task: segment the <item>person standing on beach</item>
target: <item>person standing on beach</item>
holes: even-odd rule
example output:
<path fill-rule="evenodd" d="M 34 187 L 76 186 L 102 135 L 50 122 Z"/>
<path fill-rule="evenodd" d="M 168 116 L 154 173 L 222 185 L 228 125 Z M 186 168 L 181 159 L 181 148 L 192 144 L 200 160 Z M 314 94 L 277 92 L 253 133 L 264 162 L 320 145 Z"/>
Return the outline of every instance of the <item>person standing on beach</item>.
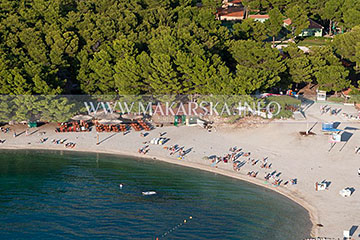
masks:
<path fill-rule="evenodd" d="M 358 176 L 360 176 L 360 167 L 358 170 Z"/>
<path fill-rule="evenodd" d="M 16 136 L 16 131 L 14 131 L 13 136 L 15 139 L 17 135 Z"/>

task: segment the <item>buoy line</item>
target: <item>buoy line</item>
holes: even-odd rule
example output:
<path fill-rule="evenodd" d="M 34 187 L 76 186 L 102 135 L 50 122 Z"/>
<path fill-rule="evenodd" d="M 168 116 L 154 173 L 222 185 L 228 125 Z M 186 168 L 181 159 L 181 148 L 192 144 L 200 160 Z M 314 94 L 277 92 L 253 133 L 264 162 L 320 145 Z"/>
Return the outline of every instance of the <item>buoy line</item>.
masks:
<path fill-rule="evenodd" d="M 189 221 L 187 220 L 190 220 L 194 217 L 190 216 L 189 217 L 188 219 L 184 219 L 183 222 L 180 223 L 176 225 L 172 228 L 165 232 L 161 235 L 161 238 L 165 238 L 166 236 L 174 231 L 180 227 L 184 225 Z M 159 240 L 159 237 L 156 237 L 156 240 Z"/>

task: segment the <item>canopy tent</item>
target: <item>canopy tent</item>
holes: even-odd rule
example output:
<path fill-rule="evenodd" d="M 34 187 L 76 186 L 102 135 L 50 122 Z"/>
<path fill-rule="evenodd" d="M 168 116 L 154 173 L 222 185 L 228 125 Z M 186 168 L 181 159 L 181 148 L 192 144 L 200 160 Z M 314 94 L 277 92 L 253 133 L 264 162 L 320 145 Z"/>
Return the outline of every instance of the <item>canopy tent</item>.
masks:
<path fill-rule="evenodd" d="M 334 132 L 331 134 L 329 142 L 334 143 L 341 142 L 341 138 L 342 132 L 340 131 L 336 132 Z"/>
<path fill-rule="evenodd" d="M 71 118 L 71 119 L 76 121 L 80 120 L 81 122 L 81 120 L 86 121 L 91 119 L 94 117 L 87 115 L 77 115 Z"/>
<path fill-rule="evenodd" d="M 106 125 L 113 125 L 122 123 L 122 121 L 120 120 L 114 119 L 116 120 L 101 119 L 103 120 L 98 121 L 98 123 Z"/>
<path fill-rule="evenodd" d="M 322 123 L 322 131 L 325 132 L 339 132 L 342 130 L 334 128 L 334 123 Z"/>
<path fill-rule="evenodd" d="M 118 119 L 120 116 L 120 114 L 116 113 L 103 112 L 103 111 L 101 112 L 94 113 L 90 114 L 93 115 L 96 119 L 100 119 L 113 120 Z"/>
<path fill-rule="evenodd" d="M 143 117 L 142 115 L 132 114 L 134 113 L 130 113 L 126 114 L 122 114 L 121 117 L 125 119 L 129 119 L 131 120 L 138 119 L 142 119 Z"/>

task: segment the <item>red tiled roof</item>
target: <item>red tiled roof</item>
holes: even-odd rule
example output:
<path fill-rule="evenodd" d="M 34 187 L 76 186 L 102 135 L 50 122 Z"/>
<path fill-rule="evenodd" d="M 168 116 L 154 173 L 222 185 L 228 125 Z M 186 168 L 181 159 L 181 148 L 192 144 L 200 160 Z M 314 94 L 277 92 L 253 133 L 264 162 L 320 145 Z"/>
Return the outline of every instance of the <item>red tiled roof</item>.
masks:
<path fill-rule="evenodd" d="M 352 90 L 353 89 L 349 88 L 348 89 L 341 92 L 345 95 L 349 95 L 349 94 Z"/>
<path fill-rule="evenodd" d="M 242 0 L 232 0 L 234 1 L 230 1 L 229 3 L 238 4 L 242 3 Z"/>
<path fill-rule="evenodd" d="M 284 23 L 288 25 L 291 25 L 292 22 L 290 18 L 286 18 L 288 19 L 283 20 Z"/>
<path fill-rule="evenodd" d="M 258 19 L 265 19 L 269 18 L 269 15 L 249 15 L 249 18 Z"/>
<path fill-rule="evenodd" d="M 243 8 L 234 7 L 230 7 L 228 8 L 222 8 L 218 9 L 218 15 L 220 16 L 237 17 L 241 18 L 244 17 L 245 12 Z"/>
<path fill-rule="evenodd" d="M 309 21 L 310 23 L 308 28 L 311 29 L 324 29 L 324 27 L 318 23 L 311 19 L 309 19 Z"/>
<path fill-rule="evenodd" d="M 313 20 L 312 19 L 308 19 L 309 23 L 309 24 L 308 28 L 311 29 L 323 29 L 324 27 Z M 290 18 L 286 18 L 288 19 L 283 20 L 284 23 L 288 25 L 291 25 L 292 23 L 292 22 Z"/>

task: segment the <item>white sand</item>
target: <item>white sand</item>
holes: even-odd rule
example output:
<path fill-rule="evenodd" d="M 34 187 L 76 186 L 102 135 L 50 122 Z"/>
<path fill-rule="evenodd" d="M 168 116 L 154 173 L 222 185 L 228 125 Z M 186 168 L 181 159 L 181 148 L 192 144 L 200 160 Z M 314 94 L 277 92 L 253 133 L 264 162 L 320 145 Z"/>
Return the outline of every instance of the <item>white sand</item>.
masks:
<path fill-rule="evenodd" d="M 29 136 L 25 136 L 25 133 L 15 138 L 11 134 L 0 133 L 0 139 L 6 139 L 5 144 L 0 144 L 0 148 L 56 149 L 65 150 L 64 145 L 51 144 L 51 139 L 67 139 L 78 144 L 72 151 L 88 151 L 131 155 L 144 157 L 136 152 L 143 145 L 142 141 L 149 141 L 154 137 L 158 137 L 160 132 L 168 132 L 165 136 L 172 139 L 165 146 L 177 144 L 193 149 L 182 161 L 171 155 L 162 146 L 150 145 L 150 152 L 145 156 L 173 163 L 205 170 L 248 181 L 269 188 L 282 194 L 297 202 L 307 209 L 314 225 L 312 233 L 313 236 L 341 238 L 344 230 L 348 230 L 360 222 L 359 208 L 360 204 L 360 178 L 356 172 L 360 165 L 360 155 L 354 153 L 355 146 L 360 146 L 360 123 L 347 121 L 340 116 L 320 115 L 319 104 L 314 104 L 307 112 L 307 120 L 299 121 L 275 121 L 252 129 L 223 129 L 210 133 L 198 127 L 170 127 L 154 129 L 146 138 L 141 137 L 139 132 L 132 132 L 124 137 L 122 133 L 100 133 L 100 141 L 104 140 L 100 145 L 96 145 L 96 133 L 56 133 L 47 126 L 40 127 L 39 131 Z M 273 164 L 271 170 L 261 168 L 259 163 L 254 166 L 246 164 L 239 173 L 233 171 L 231 163 L 219 163 L 218 168 L 210 167 L 211 161 L 202 159 L 204 156 L 217 155 L 223 156 L 229 152 L 229 148 L 235 146 L 251 152 L 251 157 L 260 160 L 264 157 L 268 157 L 268 161 Z M 354 128 L 347 131 L 351 137 L 347 142 L 337 143 L 333 149 L 329 152 L 330 145 L 328 141 L 329 137 L 321 133 L 321 121 L 337 121 L 341 122 L 339 129 Z M 281 172 L 280 178 L 286 180 L 297 178 L 299 184 L 278 187 L 274 187 L 270 184 L 265 184 L 264 180 L 265 172 L 275 171 Z M 323 180 L 332 181 L 329 190 L 315 192 L 315 183 Z M 319 121 L 312 130 L 317 136 L 302 137 L 297 133 L 300 131 L 305 131 L 307 126 L 311 127 L 317 121 Z M 355 191 L 351 197 L 345 198 L 339 195 L 339 191 L 346 187 L 354 187 Z M 343 108 L 346 113 L 355 113 L 354 107 L 331 106 L 337 108 Z M 259 171 L 257 179 L 245 175 L 247 171 Z M 40 137 L 49 137 L 48 141 L 43 144 L 39 143 Z M 44 136 L 38 136 L 41 131 L 47 132 Z M 353 236 L 359 235 L 359 229 Z M 322 223 L 323 227 L 315 226 Z"/>

